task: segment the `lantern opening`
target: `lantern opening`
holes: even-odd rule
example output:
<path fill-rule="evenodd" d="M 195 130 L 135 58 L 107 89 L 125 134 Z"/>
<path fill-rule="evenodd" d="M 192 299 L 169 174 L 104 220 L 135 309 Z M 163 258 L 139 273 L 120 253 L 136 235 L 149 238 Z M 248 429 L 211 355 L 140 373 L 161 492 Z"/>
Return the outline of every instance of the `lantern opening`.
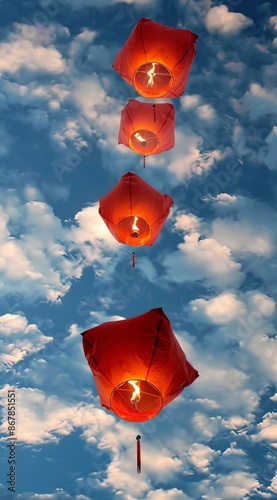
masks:
<path fill-rule="evenodd" d="M 125 381 L 118 385 L 113 391 L 111 395 L 111 407 L 113 412 L 119 417 L 125 420 L 137 422 L 146 421 L 155 417 L 160 411 L 163 405 L 163 402 L 161 394 L 157 388 L 152 384 L 144 380 L 135 379 L 131 380 Z M 139 391 L 139 397 L 138 394 L 138 389 Z"/>
<path fill-rule="evenodd" d="M 127 244 L 135 246 L 139 246 L 143 245 L 148 242 L 151 236 L 151 230 L 146 220 L 140 217 L 134 216 L 129 216 L 121 219 L 116 227 L 116 234 L 119 240 Z"/>
<path fill-rule="evenodd" d="M 130 136 L 129 143 L 130 148 L 135 152 L 144 156 L 152 154 L 156 151 L 159 146 L 159 142 L 158 137 L 155 133 L 150 130 L 144 129 L 139 129 Z"/>
<path fill-rule="evenodd" d="M 147 62 L 139 67 L 136 71 L 133 79 L 133 83 L 134 87 L 139 94 L 145 97 L 153 98 L 157 97 L 157 98 L 165 96 L 171 89 L 173 82 L 173 76 L 170 71 L 167 67 L 158 62 Z"/>

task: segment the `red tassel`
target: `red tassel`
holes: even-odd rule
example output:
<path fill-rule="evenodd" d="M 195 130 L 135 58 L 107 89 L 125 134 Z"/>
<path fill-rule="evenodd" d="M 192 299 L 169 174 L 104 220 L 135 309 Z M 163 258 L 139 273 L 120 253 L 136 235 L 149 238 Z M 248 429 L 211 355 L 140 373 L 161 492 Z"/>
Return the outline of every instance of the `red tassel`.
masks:
<path fill-rule="evenodd" d="M 135 254 L 136 253 L 132 252 L 132 266 L 134 269 L 136 260 L 135 258 Z"/>
<path fill-rule="evenodd" d="M 154 115 L 154 122 L 156 122 L 156 108 L 155 110 L 156 105 L 154 104 L 153 103 Z"/>
<path fill-rule="evenodd" d="M 141 457 L 140 442 L 141 436 L 139 435 L 136 436 L 137 442 L 137 474 L 140 474 L 141 472 Z"/>

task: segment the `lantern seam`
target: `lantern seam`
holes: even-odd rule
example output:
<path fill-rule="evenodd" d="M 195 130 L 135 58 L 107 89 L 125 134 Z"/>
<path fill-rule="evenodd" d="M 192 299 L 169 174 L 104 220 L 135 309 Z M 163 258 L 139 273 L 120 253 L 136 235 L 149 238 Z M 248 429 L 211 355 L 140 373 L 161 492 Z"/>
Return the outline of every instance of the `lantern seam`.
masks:
<path fill-rule="evenodd" d="M 99 363 L 97 361 L 91 353 L 90 351 L 89 355 L 90 357 L 98 367 L 99 370 L 103 376 L 109 383 L 109 385 L 110 383 L 112 387 L 113 385 L 112 383 L 104 373 L 100 367 Z M 83 338 L 84 342 L 92 348 L 94 347 L 85 339 L 85 337 L 84 336 Z"/>
<path fill-rule="evenodd" d="M 144 53 L 145 57 L 145 61 L 148 62 L 147 59 L 146 51 L 145 50 L 143 38 L 142 31 L 142 23 L 140 26 L 140 30 L 141 40 L 142 46 Z"/>
<path fill-rule="evenodd" d="M 154 224 L 155 224 L 166 215 L 166 212 L 163 212 L 165 213 L 150 225 L 152 226 L 148 226 L 152 228 Z"/>
<path fill-rule="evenodd" d="M 184 389 L 190 385 L 191 385 L 192 382 L 188 382 L 188 380 L 190 379 L 186 378 L 186 381 L 182 383 L 180 387 L 176 390 L 166 394 L 166 398 L 171 397 L 175 398 L 177 394 L 178 396 Z M 195 380 L 199 377 L 199 372 L 186 360 L 188 364 L 194 371 L 195 377 L 194 381 Z"/>
<path fill-rule="evenodd" d="M 133 131 L 135 131 L 134 124 L 133 126 L 133 121 L 131 119 L 130 115 L 128 111 L 128 109 L 126 109 L 126 112 L 128 116 L 130 123 L 133 129 Z"/>
<path fill-rule="evenodd" d="M 159 134 L 165 125 L 168 119 L 174 108 L 172 107 L 169 111 L 164 121 L 164 122 L 160 128 L 158 132 Z"/>
<path fill-rule="evenodd" d="M 132 200 L 132 195 L 131 176 L 129 179 L 129 188 L 130 204 L 130 215 L 133 216 L 133 215 L 132 211 L 133 213 Z"/>
<path fill-rule="evenodd" d="M 175 65 L 171 70 L 171 72 L 173 72 L 177 65 L 180 64 L 180 63 L 189 52 L 193 46 L 194 42 L 189 46 L 189 47 L 185 53 L 184 51 L 184 53 L 180 59 L 179 59 Z"/>
<path fill-rule="evenodd" d="M 115 227 L 116 227 L 113 221 L 107 217 L 103 215 L 101 210 L 100 209 L 99 207 L 99 213 L 103 219 L 107 220 L 109 222 Z"/>
<path fill-rule="evenodd" d="M 154 356 L 156 351 L 159 338 L 162 321 L 162 317 L 160 317 L 159 324 L 158 323 L 157 333 L 153 350 L 149 365 L 147 371 L 145 379 L 146 382 L 149 374 L 149 372 L 153 362 Z"/>

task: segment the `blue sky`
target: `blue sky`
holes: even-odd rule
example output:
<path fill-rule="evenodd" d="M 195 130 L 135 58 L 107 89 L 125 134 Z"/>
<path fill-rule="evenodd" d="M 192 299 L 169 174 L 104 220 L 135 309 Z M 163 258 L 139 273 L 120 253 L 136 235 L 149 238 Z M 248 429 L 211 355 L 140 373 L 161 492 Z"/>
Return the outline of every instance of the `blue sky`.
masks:
<path fill-rule="evenodd" d="M 142 500 L 237 500 L 277 498 L 276 458 L 277 454 L 276 328 L 277 236 L 276 212 L 277 182 L 277 101 L 276 82 L 277 18 L 272 1 L 160 0 L 115 1 L 111 0 L 1 0 L 0 5 L 0 336 L 1 388 L 0 499 L 8 499 L 7 390 L 16 387 L 17 449 L 16 463 L 17 481 L 15 499 Z M 156 307 L 163 307 L 190 362 L 201 376 L 153 420 L 139 425 L 122 421 L 101 407 L 82 348 L 80 332 L 103 322 L 137 315 Z M 189 29 L 198 35 L 197 53 L 184 95 L 171 101 L 176 111 L 176 143 L 173 150 L 148 158 L 145 171 L 140 157 L 117 142 L 120 114 L 128 99 L 139 96 L 111 67 L 114 57 L 141 16 L 174 27 Z M 136 249 L 136 269 L 131 268 L 131 248 L 115 242 L 98 213 L 98 202 L 128 170 L 138 174 L 157 189 L 172 196 L 175 205 L 155 246 Z M 135 435 L 142 434 L 142 475 L 136 475 Z"/>

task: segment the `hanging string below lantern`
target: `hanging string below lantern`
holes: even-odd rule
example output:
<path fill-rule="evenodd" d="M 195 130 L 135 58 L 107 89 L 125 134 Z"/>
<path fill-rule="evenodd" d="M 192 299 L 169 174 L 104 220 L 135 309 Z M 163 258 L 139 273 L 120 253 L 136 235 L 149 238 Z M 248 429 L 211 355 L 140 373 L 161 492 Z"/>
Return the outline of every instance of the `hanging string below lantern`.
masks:
<path fill-rule="evenodd" d="M 139 435 L 136 436 L 137 444 L 137 474 L 140 474 L 141 472 L 141 455 L 140 442 L 141 436 Z"/>
<path fill-rule="evenodd" d="M 136 253 L 132 252 L 132 266 L 134 269 L 136 260 L 135 258 L 135 254 Z"/>

